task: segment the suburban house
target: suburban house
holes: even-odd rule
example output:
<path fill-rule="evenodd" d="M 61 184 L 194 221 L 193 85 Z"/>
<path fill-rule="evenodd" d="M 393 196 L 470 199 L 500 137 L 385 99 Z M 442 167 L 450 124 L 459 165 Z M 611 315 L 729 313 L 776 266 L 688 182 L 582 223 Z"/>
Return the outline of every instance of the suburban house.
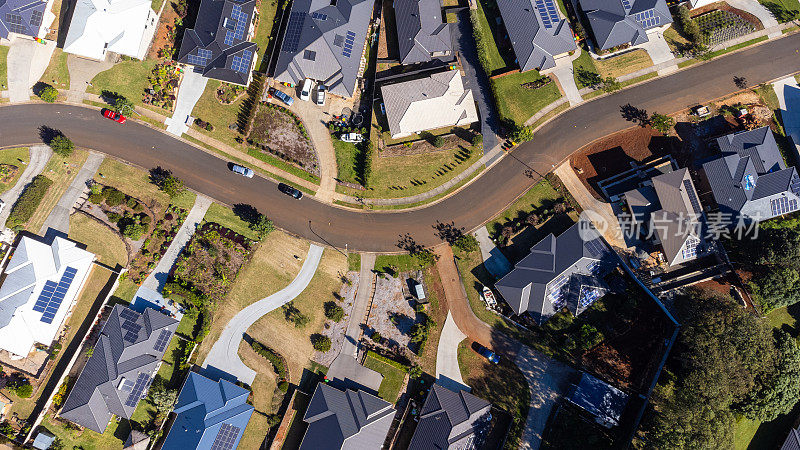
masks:
<path fill-rule="evenodd" d="M 571 403 L 590 413 L 594 417 L 596 422 L 607 428 L 618 425 L 628 401 L 628 395 L 618 389 L 583 371 L 581 378 L 578 384 L 572 386 L 566 398 Z"/>
<path fill-rule="evenodd" d="M 779 450 L 800 450 L 800 425 L 799 427 L 790 429 L 789 433 Z"/>
<path fill-rule="evenodd" d="M 721 214 L 732 219 L 732 226 L 740 220 L 757 222 L 797 211 L 800 200 L 800 179 L 794 167 L 786 167 L 774 137 L 769 127 L 765 126 L 754 130 L 734 133 L 717 138 L 716 142 L 721 152 L 720 156 L 703 164 L 703 168 Z"/>
<path fill-rule="evenodd" d="M 361 61 L 365 46 L 367 29 L 373 12 L 373 2 L 366 0 L 294 0 L 292 5 L 287 26 L 280 46 L 275 69 L 275 80 L 300 85 L 306 77 L 327 86 L 329 93 L 342 97 L 349 98 L 354 95 L 357 81 L 361 70 Z"/>
<path fill-rule="evenodd" d="M 254 27 L 252 26 L 256 1 L 250 0 L 240 2 L 232 0 L 202 0 L 194 28 L 185 30 L 177 60 L 179 63 L 191 65 L 205 77 L 240 85 L 248 85 L 251 79 L 258 49 L 256 44 L 248 41 L 252 36 Z"/>
<path fill-rule="evenodd" d="M 300 445 L 300 450 L 333 449 L 377 449 L 382 448 L 396 412 L 390 403 L 366 392 L 350 390 L 341 391 L 325 383 L 319 383 L 310 401 L 303 420 L 309 425 Z"/>
<path fill-rule="evenodd" d="M 425 77 L 391 84 L 386 84 L 380 87 L 392 139 L 407 136 L 423 131 L 451 126 L 465 125 L 478 121 L 477 111 L 472 90 L 464 88 L 463 81 L 457 69 L 433 74 Z"/>
<path fill-rule="evenodd" d="M 487 436 L 491 427 L 491 404 L 487 401 L 479 398 L 465 391 L 454 392 L 435 383 L 430 390 L 419 415 L 418 423 L 411 440 L 408 450 L 482 448 L 483 441 Z"/>
<path fill-rule="evenodd" d="M 579 4 L 589 23 L 597 46 L 601 50 L 606 50 L 623 45 L 638 45 L 648 42 L 647 30 L 667 25 L 673 21 L 666 0 L 579 0 Z"/>
<path fill-rule="evenodd" d="M 617 264 L 616 257 L 590 222 L 582 219 L 556 238 L 552 233 L 533 246 L 529 255 L 516 264 L 514 269 L 495 284 L 496 288 L 517 315 L 528 314 L 539 326 L 566 307 L 576 317 L 610 290 L 602 277 Z"/>
<path fill-rule="evenodd" d="M 58 334 L 71 311 L 91 271 L 95 255 L 78 247 L 75 242 L 56 236 L 49 244 L 33 237 L 22 236 L 5 268 L 0 289 L 0 349 L 9 352 L 12 359 L 26 358 L 33 350 L 36 342 L 49 347 Z"/>
<path fill-rule="evenodd" d="M 83 427 L 101 433 L 105 431 L 113 415 L 129 420 L 140 400 L 146 396 L 151 383 L 160 366 L 162 358 L 177 327 L 179 322 L 149 307 L 141 314 L 119 304 L 114 306 L 100 333 L 91 355 L 72 388 L 59 413 L 61 417 Z"/>
<path fill-rule="evenodd" d="M 55 15 L 51 11 L 53 0 L 0 0 L 0 38 L 9 39 L 12 34 L 21 35 L 37 38 L 42 38 L 48 33 L 49 27 L 55 19 Z"/>
<path fill-rule="evenodd" d="M 639 188 L 628 191 L 624 195 L 629 212 L 625 216 L 631 223 L 621 223 L 621 227 L 631 226 L 640 231 L 640 235 L 652 237 L 653 243 L 661 247 L 669 265 L 682 264 L 695 259 L 701 254 L 704 246 L 703 211 L 688 169 L 684 168 L 654 177 Z"/>
<path fill-rule="evenodd" d="M 555 0 L 498 0 L 497 4 L 521 71 L 550 69 L 555 67 L 555 58 L 577 49 L 572 31 L 567 20 L 561 17 Z"/>
<path fill-rule="evenodd" d="M 64 44 L 64 51 L 82 57 L 98 60 L 104 60 L 108 52 L 111 52 L 143 60 L 151 43 L 158 21 L 158 14 L 151 9 L 152 2 L 147 0 L 77 0 Z"/>
<path fill-rule="evenodd" d="M 440 0 L 395 0 L 393 4 L 397 33 L 398 44 L 401 64 L 406 65 L 428 62 L 435 58 L 444 57 L 450 57 L 453 53 L 450 24 L 443 23 L 442 10 Z"/>
<path fill-rule="evenodd" d="M 246 403 L 250 391 L 226 380 L 214 381 L 194 372 L 190 372 L 181 390 L 173 411 L 176 416 L 162 447 L 163 450 L 184 450 L 189 449 L 208 450 L 220 448 L 237 448 L 240 440 L 255 408 Z"/>

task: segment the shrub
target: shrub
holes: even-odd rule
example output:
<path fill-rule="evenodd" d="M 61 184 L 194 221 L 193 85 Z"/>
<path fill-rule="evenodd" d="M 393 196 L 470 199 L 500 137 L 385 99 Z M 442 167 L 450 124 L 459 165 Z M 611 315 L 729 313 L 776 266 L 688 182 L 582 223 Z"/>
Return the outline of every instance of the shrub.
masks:
<path fill-rule="evenodd" d="M 483 141 L 483 138 L 481 134 L 476 134 L 474 135 L 473 135 L 470 142 L 472 146 L 476 146 L 482 145 Z"/>
<path fill-rule="evenodd" d="M 31 397 L 33 390 L 33 389 L 32 385 L 28 383 L 24 383 L 17 387 L 15 390 L 16 395 L 21 398 L 27 398 Z"/>
<path fill-rule="evenodd" d="M 124 193 L 114 188 L 106 188 L 107 192 L 105 201 L 107 205 L 112 207 L 121 205 L 125 200 L 126 197 Z"/>
<path fill-rule="evenodd" d="M 58 90 L 52 86 L 48 85 L 39 90 L 38 96 L 44 101 L 49 103 L 53 103 L 57 100 L 58 94 Z"/>
<path fill-rule="evenodd" d="M 437 148 L 441 148 L 445 145 L 445 141 L 443 137 L 437 135 L 432 138 L 432 145 Z"/>
<path fill-rule="evenodd" d="M 160 167 L 150 170 L 150 181 L 157 186 L 164 192 L 172 198 L 176 197 L 185 191 L 184 181 L 174 176 L 171 171 Z"/>
<path fill-rule="evenodd" d="M 288 377 L 287 370 L 284 359 L 276 352 L 270 348 L 256 341 L 252 341 L 250 345 L 253 350 L 259 355 L 267 359 L 272 364 L 273 368 L 280 379 L 285 379 Z"/>
<path fill-rule="evenodd" d="M 304 314 L 292 304 L 294 303 L 290 301 L 286 304 L 282 306 L 286 321 L 291 323 L 297 328 L 301 328 L 307 325 L 310 321 L 310 317 Z"/>
<path fill-rule="evenodd" d="M 127 237 L 133 240 L 138 240 L 146 230 L 143 225 L 133 222 L 129 222 L 124 225 L 121 229 L 122 234 Z"/>
<path fill-rule="evenodd" d="M 329 301 L 324 304 L 324 310 L 326 318 L 327 318 L 335 322 L 341 321 L 344 315 L 344 310 L 333 301 Z"/>
<path fill-rule="evenodd" d="M 310 338 L 314 349 L 320 352 L 326 352 L 330 350 L 331 346 L 331 340 L 326 336 L 316 333 L 318 334 L 312 334 Z"/>
<path fill-rule="evenodd" d="M 112 223 L 116 223 L 123 218 L 122 217 L 120 214 L 112 212 L 108 212 L 110 213 L 107 213 L 108 220 Z"/>
<path fill-rule="evenodd" d="M 101 203 L 103 200 L 103 196 L 102 194 L 98 192 L 99 193 L 92 192 L 88 197 L 88 201 L 92 203 L 97 204 Z"/>
<path fill-rule="evenodd" d="M 146 215 L 142 215 L 144 216 L 141 216 L 140 221 L 141 224 L 147 224 L 151 223 L 152 220 L 150 216 Z"/>
<path fill-rule="evenodd" d="M 4 420 L 0 425 L 0 433 L 4 436 L 9 439 L 14 439 L 16 435 L 16 431 L 15 430 L 7 420 Z"/>
<path fill-rule="evenodd" d="M 675 125 L 675 120 L 667 115 L 657 113 L 653 113 L 650 119 L 651 126 L 666 136 Z"/>
<path fill-rule="evenodd" d="M 281 380 L 277 385 L 277 386 L 283 393 L 287 392 L 289 387 L 289 383 L 285 380 Z"/>
<path fill-rule="evenodd" d="M 249 224 L 249 228 L 255 231 L 258 235 L 259 239 L 263 239 L 270 233 L 275 230 L 274 224 L 265 214 L 260 214 Z"/>
<path fill-rule="evenodd" d="M 379 331 L 374 331 L 370 337 L 374 342 L 376 342 L 380 343 L 382 340 L 382 336 Z"/>
<path fill-rule="evenodd" d="M 42 175 L 37 175 L 25 189 L 11 209 L 6 224 L 9 228 L 13 228 L 24 225 L 28 222 L 38 207 L 41 201 L 46 194 L 49 187 L 53 184 L 51 180 Z"/>
<path fill-rule="evenodd" d="M 469 234 L 465 234 L 460 237 L 455 241 L 454 246 L 459 249 L 465 252 L 471 252 L 479 249 L 479 245 L 477 239 L 473 235 Z"/>
<path fill-rule="evenodd" d="M 132 197 L 128 197 L 126 203 L 126 204 L 129 208 L 134 209 L 137 207 L 139 203 L 136 199 Z"/>
<path fill-rule="evenodd" d="M 71 156 L 74 150 L 74 144 L 70 139 L 63 135 L 57 135 L 50 140 L 48 144 L 55 153 L 61 155 L 59 156 L 67 157 Z"/>

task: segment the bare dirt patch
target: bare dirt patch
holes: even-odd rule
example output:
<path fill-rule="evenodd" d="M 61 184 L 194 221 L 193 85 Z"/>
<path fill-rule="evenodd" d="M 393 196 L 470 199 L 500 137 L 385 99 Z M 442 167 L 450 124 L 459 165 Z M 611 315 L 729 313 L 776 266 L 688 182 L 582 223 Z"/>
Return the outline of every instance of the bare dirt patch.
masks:
<path fill-rule="evenodd" d="M 298 117 L 284 108 L 274 104 L 261 104 L 254 119 L 252 129 L 248 137 L 248 141 L 263 151 L 273 154 L 283 159 L 296 164 L 315 175 L 319 175 L 319 171 L 317 157 L 304 126 Z"/>
<path fill-rule="evenodd" d="M 325 366 L 329 367 L 338 355 L 345 337 L 346 331 L 351 313 L 354 305 L 355 297 L 359 284 L 359 272 L 351 271 L 346 276 L 350 283 L 344 283 L 338 293 L 338 298 L 335 297 L 336 304 L 343 309 L 344 313 L 343 317 L 338 323 L 328 319 L 323 325 L 323 330 L 320 332 L 331 339 L 331 349 L 326 352 L 315 351 L 312 360 Z"/>
<path fill-rule="evenodd" d="M 0 164 L 0 183 L 6 184 L 13 180 L 19 171 L 19 167 L 14 165 L 8 164 Z"/>

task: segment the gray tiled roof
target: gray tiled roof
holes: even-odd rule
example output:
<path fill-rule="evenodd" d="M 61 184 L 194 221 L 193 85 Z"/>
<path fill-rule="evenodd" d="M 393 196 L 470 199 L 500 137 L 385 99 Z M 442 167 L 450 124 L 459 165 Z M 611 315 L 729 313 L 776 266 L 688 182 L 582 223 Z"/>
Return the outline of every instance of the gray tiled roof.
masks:
<path fill-rule="evenodd" d="M 8 38 L 9 32 L 13 31 L 20 34 L 36 37 L 41 27 L 47 3 L 46 1 L 38 0 L 0 0 L 0 38 Z M 38 21 L 32 20 L 35 12 L 39 19 Z M 19 21 L 13 16 L 19 16 Z M 17 25 L 12 24 L 12 19 Z"/>
<path fill-rule="evenodd" d="M 449 23 L 443 23 L 442 18 L 440 0 L 395 0 L 393 4 L 397 31 L 397 36 L 401 63 L 405 65 L 429 61 L 433 58 L 432 54 L 449 54 L 453 51 Z"/>
<path fill-rule="evenodd" d="M 361 58 L 365 44 L 367 28 L 373 11 L 373 2 L 365 0 L 340 0 L 333 2 L 326 0 L 293 0 L 287 27 L 281 41 L 275 71 L 276 81 L 300 84 L 306 77 L 327 85 L 330 93 L 343 97 L 350 97 L 354 94 Z M 348 53 L 348 31 L 352 39 L 352 49 Z"/>
<path fill-rule="evenodd" d="M 124 379 L 135 384 L 139 374 L 146 374 L 151 381 L 167 346 L 159 352 L 154 347 L 163 329 L 170 330 L 170 340 L 179 322 L 159 312 L 149 308 L 140 314 L 121 305 L 115 305 L 101 332 L 92 354 L 75 383 L 59 414 L 62 417 L 84 427 L 103 434 L 113 414 L 130 420 L 136 406 L 125 405 L 130 391 L 119 389 Z M 139 327 L 134 339 L 123 339 L 127 331 L 122 328 L 125 321 L 120 315 L 124 313 L 135 319 L 135 325 Z M 142 395 L 147 393 L 146 387 Z"/>
<path fill-rule="evenodd" d="M 194 28 L 185 30 L 178 56 L 178 62 L 193 65 L 201 69 L 205 77 L 246 86 L 249 81 L 250 69 L 256 58 L 258 49 L 256 44 L 245 40 L 251 23 L 255 7 L 256 0 L 237 1 L 231 0 L 202 0 Z M 230 45 L 225 43 L 227 32 L 226 21 L 230 21 L 231 13 L 234 5 L 238 5 L 243 13 L 247 15 L 245 31 L 242 39 L 233 38 Z M 251 51 L 251 63 L 246 72 L 235 70 L 232 65 L 235 57 L 241 57 L 244 51 Z M 195 64 L 196 60 L 190 60 L 190 55 L 197 55 L 200 49 L 211 51 L 211 58 L 207 59 L 205 65 Z M 229 28 L 233 26 L 232 22 L 228 24 Z"/>
<path fill-rule="evenodd" d="M 309 424 L 300 446 L 300 450 L 333 449 L 347 448 L 352 449 L 378 449 L 382 447 L 396 412 L 390 403 L 365 392 L 349 390 L 342 391 L 324 383 L 319 383 L 308 406 L 303 420 Z"/>
<path fill-rule="evenodd" d="M 429 393 L 421 410 L 417 426 L 409 446 L 409 450 L 460 448 L 471 448 L 463 444 L 473 441 L 477 436 L 485 436 L 490 425 L 489 416 L 491 405 L 488 401 L 479 398 L 465 391 L 454 392 L 435 383 Z"/>
<path fill-rule="evenodd" d="M 775 139 L 769 127 L 763 127 L 758 129 L 730 134 L 716 139 L 721 151 L 721 156 L 702 164 L 721 214 L 729 214 L 736 220 L 740 215 L 752 218 L 758 216 L 761 221 L 775 216 L 770 205 L 770 200 L 784 196 L 798 201 L 797 193 L 792 191 L 791 187 L 798 178 L 795 167 L 786 168 Z"/>
<path fill-rule="evenodd" d="M 616 264 L 616 258 L 602 238 L 588 221 L 581 220 L 556 238 L 552 233 L 532 247 L 530 254 L 517 263 L 512 271 L 494 285 L 516 314 L 528 313 L 538 324 L 542 324 L 555 314 L 564 306 L 577 300 L 568 297 L 575 294 L 571 289 L 567 289 L 566 305 L 561 306 L 555 305 L 547 290 L 564 277 L 565 284 L 571 277 L 579 275 L 593 276 L 599 285 L 605 287 L 598 275 L 594 277 L 587 266 L 598 261 L 601 269 L 608 268 Z M 570 310 L 577 315 L 580 310 Z M 583 240 L 588 235 L 593 239 Z M 603 270 L 599 270 L 597 274 L 602 274 Z"/>
<path fill-rule="evenodd" d="M 646 30 L 658 26 L 662 26 L 672 22 L 672 17 L 665 0 L 628 0 L 624 2 L 620 0 L 579 0 L 580 7 L 584 11 L 589 22 L 596 42 L 599 48 L 603 50 L 625 44 L 638 45 L 648 41 Z M 650 23 L 636 21 L 636 15 L 640 13 L 650 13 L 660 21 L 655 26 Z M 629 4 L 630 9 L 623 4 Z"/>
<path fill-rule="evenodd" d="M 542 70 L 551 68 L 556 65 L 553 57 L 577 49 L 569 23 L 557 12 L 560 20 L 556 23 L 550 21 L 549 15 L 543 19 L 535 3 L 536 0 L 498 0 L 497 4 L 510 39 L 519 65 L 522 71 L 537 69 Z M 549 26 L 545 26 L 545 20 Z"/>

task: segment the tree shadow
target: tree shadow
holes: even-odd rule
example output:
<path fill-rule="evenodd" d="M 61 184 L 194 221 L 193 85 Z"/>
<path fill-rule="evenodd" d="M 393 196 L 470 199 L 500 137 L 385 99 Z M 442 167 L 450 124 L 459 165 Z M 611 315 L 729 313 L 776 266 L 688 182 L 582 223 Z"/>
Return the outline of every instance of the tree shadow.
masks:
<path fill-rule="evenodd" d="M 42 142 L 48 145 L 52 142 L 53 139 L 59 136 L 64 136 L 63 132 L 45 125 L 43 125 L 38 128 L 40 138 Z"/>
<path fill-rule="evenodd" d="M 635 123 L 642 127 L 645 127 L 650 124 L 650 117 L 645 109 L 634 107 L 629 103 L 620 107 L 620 113 L 623 119 L 627 121 Z"/>
<path fill-rule="evenodd" d="M 254 223 L 258 221 L 260 217 L 260 212 L 253 206 L 248 204 L 240 203 L 233 206 L 233 213 L 239 218 L 243 221 L 249 224 Z"/>

